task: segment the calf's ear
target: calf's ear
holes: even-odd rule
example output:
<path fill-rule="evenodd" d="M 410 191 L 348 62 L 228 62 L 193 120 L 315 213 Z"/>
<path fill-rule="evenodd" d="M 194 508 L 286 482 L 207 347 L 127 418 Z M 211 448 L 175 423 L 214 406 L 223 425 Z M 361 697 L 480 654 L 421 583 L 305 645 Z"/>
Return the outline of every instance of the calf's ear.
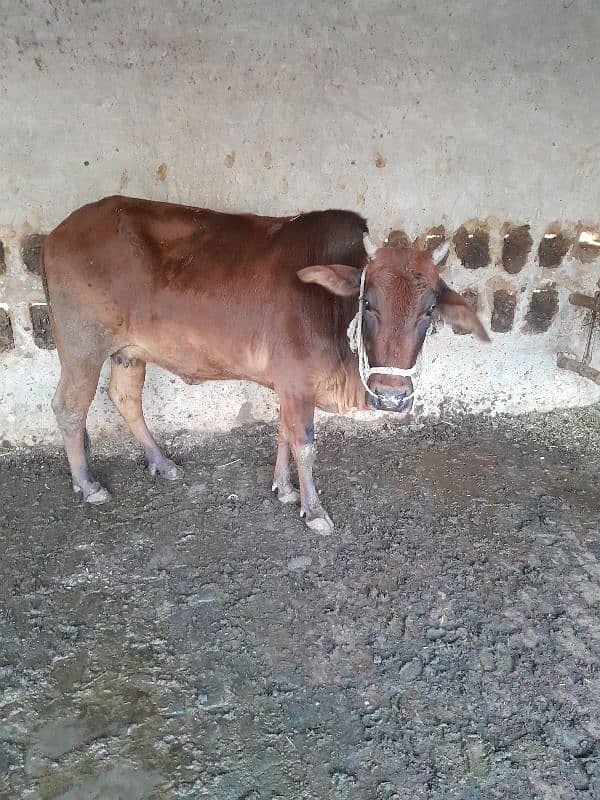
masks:
<path fill-rule="evenodd" d="M 351 266 L 336 264 L 331 265 L 316 265 L 304 268 L 298 271 L 297 274 L 300 280 L 305 283 L 314 283 L 323 287 L 333 294 L 341 296 L 353 296 L 358 294 L 359 290 L 361 275 L 361 270 Z"/>
<path fill-rule="evenodd" d="M 477 315 L 472 309 L 464 297 L 451 289 L 443 280 L 439 279 L 436 290 L 437 300 L 437 308 L 442 317 L 450 323 L 461 328 L 466 331 L 472 333 L 483 341 L 489 341 L 489 337 Z"/>

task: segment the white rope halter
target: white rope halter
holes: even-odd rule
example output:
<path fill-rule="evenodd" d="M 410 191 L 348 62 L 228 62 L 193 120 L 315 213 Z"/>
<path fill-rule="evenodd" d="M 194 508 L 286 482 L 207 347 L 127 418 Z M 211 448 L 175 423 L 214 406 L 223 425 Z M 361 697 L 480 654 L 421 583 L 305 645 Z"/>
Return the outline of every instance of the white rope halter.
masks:
<path fill-rule="evenodd" d="M 394 375 L 402 377 L 411 377 L 420 371 L 421 354 L 420 353 L 414 366 L 408 369 L 404 369 L 393 367 L 371 367 L 369 361 L 363 335 L 363 305 L 365 284 L 366 280 L 367 264 L 361 274 L 360 286 L 357 312 L 348 325 L 347 336 L 351 351 L 357 354 L 359 375 L 366 391 L 375 398 L 379 396 L 371 390 L 368 384 L 369 379 L 372 374 L 381 374 Z M 414 388 L 412 393 L 403 399 L 407 400 L 413 398 Z"/>

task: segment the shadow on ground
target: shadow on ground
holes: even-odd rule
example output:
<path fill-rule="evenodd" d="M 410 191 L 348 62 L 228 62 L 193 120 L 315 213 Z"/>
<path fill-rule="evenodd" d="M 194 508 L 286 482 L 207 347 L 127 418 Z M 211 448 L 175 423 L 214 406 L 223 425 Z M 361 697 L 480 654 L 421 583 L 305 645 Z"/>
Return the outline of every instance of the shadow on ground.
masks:
<path fill-rule="evenodd" d="M 301 799 L 331 800 L 600 798 L 600 486 L 600 413 L 592 409 L 543 416 L 365 430 L 345 420 L 320 433 L 317 478 L 325 505 L 338 526 L 327 539 L 305 528 L 295 507 L 281 507 L 269 490 L 274 455 L 275 430 L 263 425 L 206 440 L 183 433 L 167 442 L 169 453 L 185 466 L 185 481 L 176 485 L 162 483 L 145 473 L 136 450 L 114 442 L 95 447 L 95 472 L 115 496 L 111 506 L 88 508 L 70 490 L 63 456 L 54 452 L 4 453 L 0 462 L 0 690 L 0 797 L 70 800 L 204 798 L 216 800 Z"/>

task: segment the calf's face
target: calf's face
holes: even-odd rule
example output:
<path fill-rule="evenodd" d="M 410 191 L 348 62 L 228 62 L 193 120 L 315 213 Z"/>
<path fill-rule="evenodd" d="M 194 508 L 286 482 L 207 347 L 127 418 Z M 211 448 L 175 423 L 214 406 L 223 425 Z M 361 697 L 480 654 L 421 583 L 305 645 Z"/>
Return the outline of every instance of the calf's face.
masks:
<path fill-rule="evenodd" d="M 409 371 L 415 364 L 435 314 L 484 340 L 489 339 L 479 319 L 462 296 L 450 289 L 439 276 L 435 268 L 447 251 L 447 244 L 432 252 L 393 247 L 383 247 L 374 252 L 367 264 L 362 295 L 359 302 L 362 270 L 346 265 L 313 266 L 298 271 L 301 281 L 320 284 L 334 295 L 357 298 L 357 310 L 362 316 L 362 338 L 371 368 L 384 367 Z M 374 372 L 368 380 L 367 404 L 373 408 L 387 411 L 408 412 L 412 406 L 413 388 L 411 377 Z"/>

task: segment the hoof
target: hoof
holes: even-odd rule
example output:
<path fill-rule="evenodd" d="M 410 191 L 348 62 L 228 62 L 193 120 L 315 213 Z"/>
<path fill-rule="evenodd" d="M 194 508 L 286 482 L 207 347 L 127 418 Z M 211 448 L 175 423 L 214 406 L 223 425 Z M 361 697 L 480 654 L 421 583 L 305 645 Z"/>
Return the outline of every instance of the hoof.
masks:
<path fill-rule="evenodd" d="M 149 471 L 152 476 L 159 475 L 166 480 L 173 481 L 180 480 L 183 476 L 183 469 L 168 459 L 163 459 L 165 460 L 159 463 L 153 462 L 149 463 L 148 467 Z"/>
<path fill-rule="evenodd" d="M 84 501 L 93 505 L 97 505 L 105 503 L 111 500 L 111 496 L 109 492 L 97 482 L 94 482 L 84 489 L 78 485 L 74 485 L 74 491 L 77 493 L 82 492 Z"/>
<path fill-rule="evenodd" d="M 324 535 L 328 535 L 332 533 L 334 529 L 334 525 L 328 514 L 322 509 L 320 510 L 321 516 L 313 516 L 309 519 L 305 518 L 306 525 L 312 530 L 320 533 Z M 301 512 L 301 516 L 305 516 L 305 512 Z"/>
<path fill-rule="evenodd" d="M 272 491 L 277 492 L 277 498 L 281 503 L 286 504 L 290 504 L 299 502 L 300 497 L 299 493 L 294 489 L 290 486 L 288 490 L 284 491 L 278 487 L 278 486 L 275 482 L 272 487 Z"/>

